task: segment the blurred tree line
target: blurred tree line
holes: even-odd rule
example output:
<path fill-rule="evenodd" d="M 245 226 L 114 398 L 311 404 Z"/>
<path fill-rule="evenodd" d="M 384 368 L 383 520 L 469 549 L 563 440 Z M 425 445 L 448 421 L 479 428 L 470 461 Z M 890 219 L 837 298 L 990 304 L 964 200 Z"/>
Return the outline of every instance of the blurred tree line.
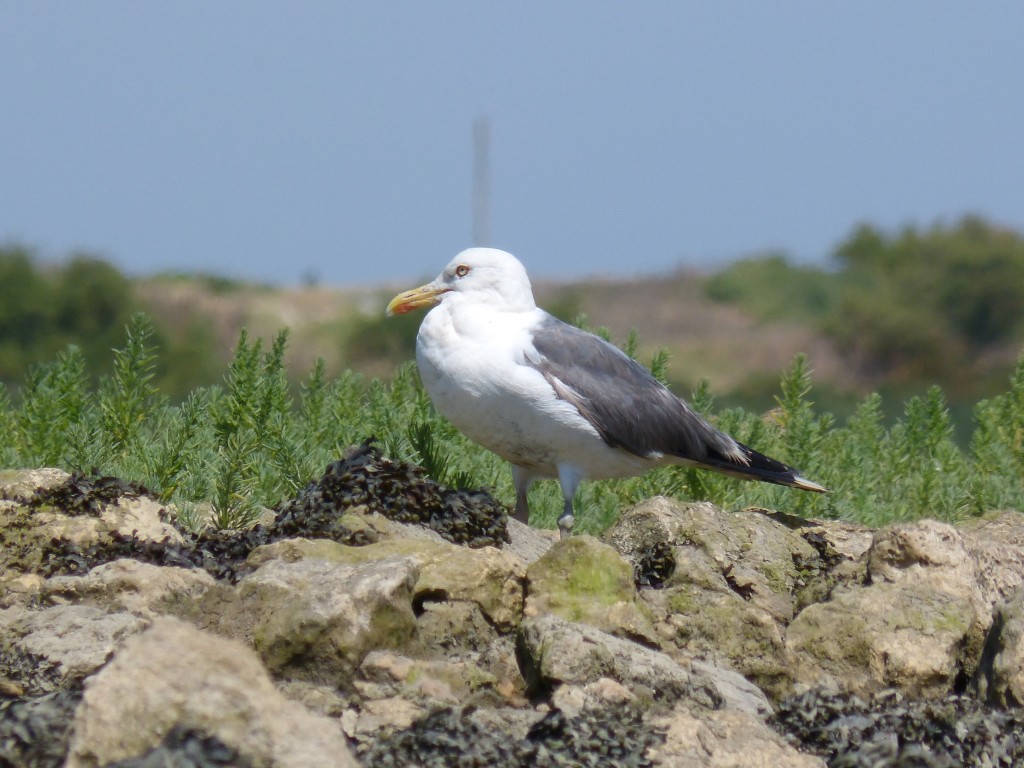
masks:
<path fill-rule="evenodd" d="M 40 265 L 30 250 L 20 246 L 2 246 L 0 250 L 0 382 L 16 392 L 33 365 L 51 361 L 71 343 L 81 350 L 88 375 L 94 379 L 109 372 L 111 350 L 123 346 L 126 326 L 132 315 L 145 309 L 135 297 L 131 281 L 109 263 L 90 255 L 76 254 L 62 265 Z M 158 351 L 156 381 L 162 392 L 177 400 L 199 383 L 209 383 L 222 372 L 208 338 L 186 335 L 181 339 L 171 339 L 167 333 L 157 328 L 154 339 Z"/>
<path fill-rule="evenodd" d="M 951 225 L 938 225 L 922 230 L 911 226 L 890 235 L 868 224 L 861 225 L 837 248 L 828 267 L 796 266 L 779 253 L 738 262 L 708 279 L 707 292 L 714 299 L 738 304 L 765 319 L 788 319 L 811 324 L 824 333 L 874 381 L 886 382 L 895 391 L 909 391 L 939 381 L 952 397 L 974 398 L 1002 385 L 1024 343 L 1024 236 L 972 216 Z"/>

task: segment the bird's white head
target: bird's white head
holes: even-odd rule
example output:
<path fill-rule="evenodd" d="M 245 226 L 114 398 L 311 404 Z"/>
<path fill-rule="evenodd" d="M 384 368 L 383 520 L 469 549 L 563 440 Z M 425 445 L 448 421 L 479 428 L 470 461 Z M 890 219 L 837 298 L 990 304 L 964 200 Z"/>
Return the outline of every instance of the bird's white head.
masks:
<path fill-rule="evenodd" d="M 419 288 L 399 294 L 388 304 L 387 315 L 403 314 L 412 310 L 431 307 L 443 301 L 484 303 L 494 308 L 512 311 L 526 311 L 536 307 L 529 278 L 522 264 L 511 253 L 491 248 L 472 248 L 460 252 L 433 281 Z"/>

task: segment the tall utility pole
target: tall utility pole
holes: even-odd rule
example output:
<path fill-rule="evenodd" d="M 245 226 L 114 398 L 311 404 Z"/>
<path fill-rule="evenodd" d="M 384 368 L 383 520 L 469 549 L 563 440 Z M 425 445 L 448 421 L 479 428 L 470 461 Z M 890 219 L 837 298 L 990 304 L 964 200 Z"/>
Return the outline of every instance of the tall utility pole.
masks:
<path fill-rule="evenodd" d="M 491 237 L 490 228 L 490 173 L 489 160 L 490 126 L 488 117 L 480 117 L 473 123 L 473 182 L 472 197 L 473 219 L 473 242 L 475 246 L 489 246 Z"/>

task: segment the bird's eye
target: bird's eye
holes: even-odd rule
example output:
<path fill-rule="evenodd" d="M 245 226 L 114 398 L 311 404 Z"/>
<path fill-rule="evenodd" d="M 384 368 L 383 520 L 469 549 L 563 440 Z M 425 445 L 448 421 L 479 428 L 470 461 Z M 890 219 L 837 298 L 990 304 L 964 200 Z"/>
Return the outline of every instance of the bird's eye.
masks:
<path fill-rule="evenodd" d="M 455 271 L 455 275 L 460 278 L 465 277 L 470 271 L 470 267 L 465 264 L 461 264 L 456 267 Z"/>

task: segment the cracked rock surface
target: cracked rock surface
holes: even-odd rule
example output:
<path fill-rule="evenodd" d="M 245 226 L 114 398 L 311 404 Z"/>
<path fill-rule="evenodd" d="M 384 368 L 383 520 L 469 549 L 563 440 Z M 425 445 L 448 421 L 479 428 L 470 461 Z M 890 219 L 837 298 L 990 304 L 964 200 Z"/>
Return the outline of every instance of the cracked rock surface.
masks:
<path fill-rule="evenodd" d="M 1024 515 L 1004 510 L 959 526 L 922 520 L 874 530 L 761 510 L 729 511 L 656 497 L 631 508 L 599 540 L 585 535 L 558 542 L 556 534 L 522 527 L 484 492 L 454 492 L 430 482 L 418 468 L 391 462 L 366 443 L 328 467 L 323 476 L 248 532 L 192 534 L 177 527 L 175 510 L 148 497 L 145 489 L 119 480 L 44 470 L 0 472 L 0 765 L 80 768 L 182 766 L 794 766 L 1008 766 L 1024 764 L 1024 618 Z"/>

